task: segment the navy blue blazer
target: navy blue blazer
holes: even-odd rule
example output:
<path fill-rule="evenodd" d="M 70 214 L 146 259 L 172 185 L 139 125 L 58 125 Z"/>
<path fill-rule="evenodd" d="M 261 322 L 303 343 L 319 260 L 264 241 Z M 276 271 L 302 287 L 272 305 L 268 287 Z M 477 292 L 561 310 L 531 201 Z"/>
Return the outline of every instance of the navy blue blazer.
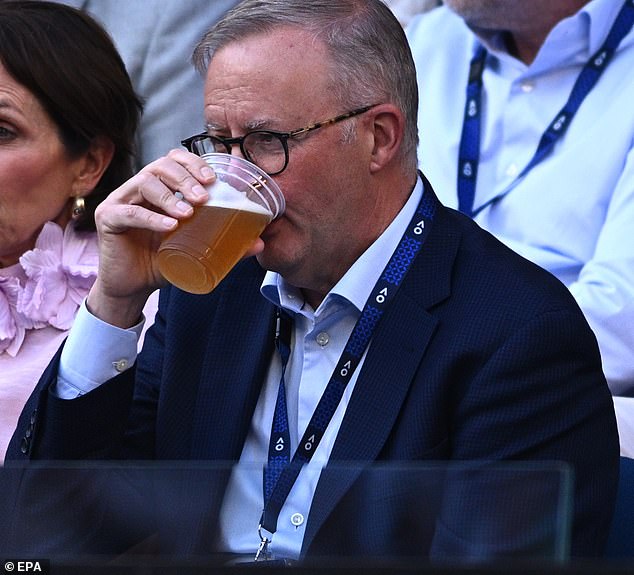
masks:
<path fill-rule="evenodd" d="M 571 548 L 573 556 L 600 555 L 611 520 L 617 484 L 619 447 L 611 398 L 602 371 L 596 339 L 571 295 L 556 278 L 511 251 L 465 216 L 440 205 L 428 239 L 376 329 L 331 455 L 331 462 L 474 460 L 479 461 L 566 461 L 574 470 L 574 503 Z M 131 458 L 136 459 L 238 461 L 274 348 L 274 306 L 259 294 L 264 272 L 254 258 L 241 262 L 211 295 L 190 295 L 172 287 L 162 290 L 159 311 L 135 367 L 75 401 L 60 401 L 47 391 L 56 376 L 58 357 L 50 365 L 23 412 L 9 450 L 9 459 Z M 308 521 L 303 550 L 306 555 L 348 551 L 363 540 L 396 540 L 387 514 L 373 508 L 371 521 L 351 504 L 355 473 L 329 481 L 325 474 L 317 488 Z M 415 542 L 423 555 L 434 551 L 434 538 Z M 190 535 L 191 550 L 196 548 L 196 537 Z"/>

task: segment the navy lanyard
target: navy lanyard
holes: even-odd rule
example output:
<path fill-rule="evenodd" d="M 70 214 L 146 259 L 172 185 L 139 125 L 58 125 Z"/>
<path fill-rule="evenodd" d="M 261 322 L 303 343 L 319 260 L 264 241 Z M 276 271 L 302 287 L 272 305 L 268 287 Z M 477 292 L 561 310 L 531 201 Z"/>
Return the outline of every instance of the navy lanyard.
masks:
<path fill-rule="evenodd" d="M 619 13 L 604 43 L 585 65 L 575 83 L 567 102 L 554 118 L 542 136 L 531 160 L 516 178 L 515 183 L 519 180 L 551 153 L 556 142 L 563 136 L 583 101 L 590 92 L 607 66 L 621 41 L 630 31 L 634 22 L 634 0 L 626 0 Z M 482 78 L 487 52 L 483 46 L 479 44 L 471 62 L 466 94 L 466 103 L 459 151 L 458 174 L 458 188 L 459 210 L 473 218 L 485 208 L 508 193 L 509 188 L 474 211 L 474 201 L 480 150 L 480 143 Z"/>
<path fill-rule="evenodd" d="M 259 530 L 261 541 L 255 561 L 268 557 L 269 534 L 275 533 L 279 514 L 303 466 L 309 462 L 335 412 L 346 387 L 357 367 L 387 306 L 394 297 L 404 277 L 428 236 L 438 203 L 428 182 L 423 178 L 425 186 L 422 198 L 410 223 L 365 304 L 332 375 L 292 458 L 290 456 L 290 437 L 285 392 L 284 374 L 290 354 L 291 319 L 279 309 L 276 327 L 276 343 L 282 363 L 282 373 L 271 431 L 268 461 L 263 478 L 264 509 L 260 522 Z"/>

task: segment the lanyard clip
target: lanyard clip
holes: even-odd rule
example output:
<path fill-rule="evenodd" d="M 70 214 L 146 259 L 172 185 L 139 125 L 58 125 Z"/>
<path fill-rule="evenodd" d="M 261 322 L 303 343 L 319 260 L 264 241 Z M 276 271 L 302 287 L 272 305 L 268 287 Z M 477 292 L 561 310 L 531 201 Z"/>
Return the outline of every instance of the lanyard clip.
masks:
<path fill-rule="evenodd" d="M 256 552 L 254 560 L 256 562 L 269 560 L 271 557 L 271 553 L 268 547 L 271 539 L 264 536 L 262 532 L 262 527 L 260 524 L 258 527 L 258 534 L 261 541 Z"/>

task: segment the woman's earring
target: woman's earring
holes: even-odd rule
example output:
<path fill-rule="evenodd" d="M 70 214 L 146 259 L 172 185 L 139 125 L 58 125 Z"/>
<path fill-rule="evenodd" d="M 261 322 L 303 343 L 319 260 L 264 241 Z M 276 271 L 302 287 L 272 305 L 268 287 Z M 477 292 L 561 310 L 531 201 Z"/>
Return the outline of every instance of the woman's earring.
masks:
<path fill-rule="evenodd" d="M 86 211 L 85 199 L 82 197 L 77 197 L 73 199 L 72 210 L 72 220 L 79 220 L 85 215 Z"/>

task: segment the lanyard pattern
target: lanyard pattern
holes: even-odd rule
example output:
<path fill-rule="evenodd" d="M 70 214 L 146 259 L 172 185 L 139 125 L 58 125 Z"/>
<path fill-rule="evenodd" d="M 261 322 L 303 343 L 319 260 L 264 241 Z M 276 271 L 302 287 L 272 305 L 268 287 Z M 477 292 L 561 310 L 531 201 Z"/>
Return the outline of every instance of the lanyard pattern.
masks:
<path fill-rule="evenodd" d="M 428 236 L 438 204 L 429 184 L 424 180 L 425 190 L 415 213 L 397 247 L 373 289 L 349 338 L 333 373 L 292 458 L 290 454 L 289 428 L 285 396 L 284 374 L 290 353 L 291 319 L 283 312 L 279 310 L 276 334 L 276 342 L 282 363 L 282 372 L 269 446 L 269 460 L 264 472 L 264 509 L 260 523 L 260 534 L 264 550 L 269 540 L 262 535 L 262 529 L 271 534 L 276 531 L 279 514 L 304 464 L 309 462 L 336 410 L 344 391 L 368 346 L 376 327 L 386 308 L 395 295 L 404 277 Z"/>
<path fill-rule="evenodd" d="M 623 5 L 603 44 L 584 66 L 572 89 L 571 93 L 565 105 L 555 116 L 542 136 L 531 160 L 514 181 L 518 181 L 550 154 L 555 144 L 566 132 L 572 120 L 585 98 L 591 91 L 606 68 L 623 38 L 628 34 L 634 23 L 634 0 L 626 0 Z M 480 142 L 482 78 L 487 53 L 483 45 L 478 45 L 471 63 L 466 95 L 466 102 L 459 151 L 458 174 L 458 188 L 459 210 L 473 218 L 490 204 L 504 196 L 510 189 L 495 197 L 474 211 L 475 192 L 480 150 Z"/>
<path fill-rule="evenodd" d="M 290 319 L 281 309 L 277 308 L 275 344 L 281 360 L 282 369 L 269 444 L 268 463 L 263 474 L 263 486 L 264 502 L 268 501 L 283 469 L 290 461 L 290 433 L 287 412 L 285 381 L 284 377 L 290 354 L 290 346 L 291 326 Z"/>

